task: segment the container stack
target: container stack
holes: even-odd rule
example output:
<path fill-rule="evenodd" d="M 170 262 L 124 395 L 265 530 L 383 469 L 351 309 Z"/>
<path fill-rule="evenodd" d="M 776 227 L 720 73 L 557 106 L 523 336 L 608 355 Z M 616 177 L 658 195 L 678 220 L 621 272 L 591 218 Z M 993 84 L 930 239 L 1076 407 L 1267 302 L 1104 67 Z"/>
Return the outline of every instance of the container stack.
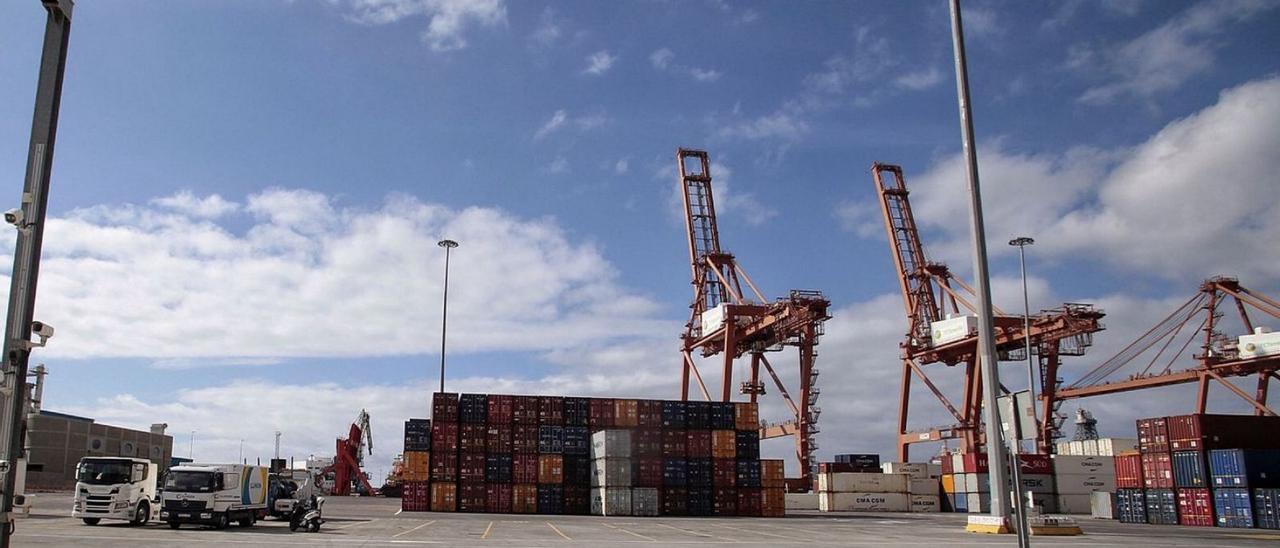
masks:
<path fill-rule="evenodd" d="M 430 493 L 429 489 L 430 469 L 430 455 L 432 431 L 431 421 L 427 419 L 411 419 L 404 424 L 404 448 L 402 464 L 403 481 L 401 498 L 403 511 L 425 511 L 430 509 Z"/>
<path fill-rule="evenodd" d="M 1097 456 L 1112 457 L 1123 452 L 1134 451 L 1138 449 L 1138 440 L 1134 438 L 1102 438 L 1094 440 L 1059 441 L 1055 447 L 1057 455 L 1088 456 Z"/>
<path fill-rule="evenodd" d="M 1178 506 L 1173 475 L 1171 447 L 1168 436 L 1168 417 L 1158 417 L 1138 420 L 1137 425 L 1143 477 L 1143 483 L 1147 522 L 1153 524 L 1178 525 Z"/>
<path fill-rule="evenodd" d="M 908 478 L 908 493 L 910 497 L 910 512 L 938 512 L 942 510 L 941 497 L 941 486 L 942 466 L 938 464 L 926 463 L 908 463 L 888 462 L 881 465 L 882 472 L 886 474 L 906 474 Z"/>
<path fill-rule="evenodd" d="M 785 512 L 783 462 L 759 460 L 758 411 L 754 403 L 703 402 L 439 393 L 434 395 L 427 448 L 435 451 L 422 453 L 427 463 L 421 486 L 425 503 L 405 502 L 405 511 L 457 511 L 468 512 L 655 516 L 660 515 L 719 515 L 782 516 Z M 425 427 L 406 423 L 406 438 Z"/>
<path fill-rule="evenodd" d="M 1052 472 L 1054 492 L 1053 512 L 1065 514 L 1091 514 L 1095 492 L 1114 493 L 1116 489 L 1116 465 L 1114 456 L 1059 455 L 1052 456 L 1049 468 Z"/>
<path fill-rule="evenodd" d="M 909 493 L 911 476 L 905 473 L 889 474 L 874 472 L 828 472 L 824 473 L 820 471 L 818 478 L 818 489 L 819 509 L 824 512 L 911 512 L 911 497 Z"/>
<path fill-rule="evenodd" d="M 1117 519 L 1125 523 L 1146 523 L 1145 492 L 1142 465 L 1142 456 L 1137 450 L 1120 453 L 1113 457 L 1115 471 Z"/>

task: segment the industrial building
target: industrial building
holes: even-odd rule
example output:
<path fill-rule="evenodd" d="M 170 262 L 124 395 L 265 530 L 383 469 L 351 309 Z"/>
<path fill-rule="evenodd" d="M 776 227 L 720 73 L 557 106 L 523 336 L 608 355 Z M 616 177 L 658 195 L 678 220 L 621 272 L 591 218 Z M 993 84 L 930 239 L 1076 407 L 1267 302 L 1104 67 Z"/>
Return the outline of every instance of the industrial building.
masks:
<path fill-rule="evenodd" d="M 39 410 L 28 416 L 28 434 L 29 446 L 26 485 L 27 490 L 69 490 L 74 488 L 76 465 L 81 458 L 87 456 L 113 456 L 147 458 L 157 464 L 161 471 L 168 470 L 173 447 L 173 437 L 164 433 L 168 424 L 153 424 L 149 432 L 97 423 L 95 419 L 43 410 Z"/>

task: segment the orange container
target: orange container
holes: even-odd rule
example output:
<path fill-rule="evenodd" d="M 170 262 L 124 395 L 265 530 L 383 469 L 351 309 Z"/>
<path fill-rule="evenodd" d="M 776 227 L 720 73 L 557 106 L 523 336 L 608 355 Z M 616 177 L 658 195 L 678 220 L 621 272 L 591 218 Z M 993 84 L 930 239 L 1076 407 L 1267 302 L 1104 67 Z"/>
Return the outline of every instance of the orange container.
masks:
<path fill-rule="evenodd" d="M 431 511 L 440 512 L 456 512 L 457 508 L 457 485 L 453 483 L 431 483 Z"/>
<path fill-rule="evenodd" d="M 761 498 L 761 517 L 785 517 L 785 490 L 782 488 L 764 488 L 760 490 Z"/>
<path fill-rule="evenodd" d="M 638 405 L 638 401 L 633 399 L 614 399 L 615 408 L 614 413 L 614 426 L 619 428 L 628 427 L 634 427 L 638 426 L 639 416 Z"/>
<path fill-rule="evenodd" d="M 785 468 L 784 461 L 780 459 L 760 459 L 761 471 L 761 486 L 766 489 L 773 488 L 785 488 Z"/>
<path fill-rule="evenodd" d="M 955 494 L 955 487 L 954 474 L 945 474 L 941 476 L 942 489 L 944 493 L 949 494 Z"/>
<path fill-rule="evenodd" d="M 735 430 L 715 430 L 711 432 L 712 458 L 723 459 L 732 459 L 736 457 L 736 445 L 737 435 Z"/>
<path fill-rule="evenodd" d="M 404 455 L 402 472 L 404 481 L 428 481 L 430 474 L 430 453 L 426 451 L 406 451 Z"/>
<path fill-rule="evenodd" d="M 742 431 L 754 431 L 759 429 L 760 425 L 758 409 L 758 404 L 751 402 L 739 402 L 735 404 L 735 429 Z"/>
<path fill-rule="evenodd" d="M 537 513 L 537 484 L 515 484 L 512 489 L 513 496 L 512 509 L 513 513 Z"/>
<path fill-rule="evenodd" d="M 539 458 L 539 464 L 538 483 L 543 484 L 559 484 L 563 483 L 563 457 L 560 455 L 541 455 Z"/>

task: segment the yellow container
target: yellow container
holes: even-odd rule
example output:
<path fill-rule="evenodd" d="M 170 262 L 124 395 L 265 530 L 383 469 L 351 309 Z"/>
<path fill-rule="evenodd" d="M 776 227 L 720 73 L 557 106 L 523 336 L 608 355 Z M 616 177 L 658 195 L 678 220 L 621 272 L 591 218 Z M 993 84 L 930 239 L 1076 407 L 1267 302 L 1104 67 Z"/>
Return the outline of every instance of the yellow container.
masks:
<path fill-rule="evenodd" d="M 943 491 L 948 494 L 955 494 L 954 474 L 945 474 L 941 476 Z"/>

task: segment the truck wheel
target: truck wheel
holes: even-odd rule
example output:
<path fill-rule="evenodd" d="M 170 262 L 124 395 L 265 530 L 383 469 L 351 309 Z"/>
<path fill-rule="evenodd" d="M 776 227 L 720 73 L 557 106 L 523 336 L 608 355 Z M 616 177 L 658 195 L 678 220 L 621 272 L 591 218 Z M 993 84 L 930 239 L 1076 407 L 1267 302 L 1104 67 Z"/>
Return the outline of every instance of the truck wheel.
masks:
<path fill-rule="evenodd" d="M 238 519 L 237 524 L 241 527 L 251 527 L 254 523 L 254 519 L 252 515 Z"/>
<path fill-rule="evenodd" d="M 99 524 L 101 518 L 83 518 L 83 522 L 87 525 L 93 526 Z"/>
<path fill-rule="evenodd" d="M 167 522 L 169 528 L 176 530 L 179 529 L 181 524 L 178 522 L 174 522 L 170 521 L 172 522 Z"/>
<path fill-rule="evenodd" d="M 220 513 L 215 519 L 215 523 L 214 527 L 217 529 L 226 529 L 229 525 L 229 518 L 227 513 Z"/>
<path fill-rule="evenodd" d="M 148 501 L 141 501 L 138 506 L 135 512 L 134 518 L 130 521 L 130 525 L 135 526 L 140 526 L 145 525 L 149 522 L 151 514 Z"/>

